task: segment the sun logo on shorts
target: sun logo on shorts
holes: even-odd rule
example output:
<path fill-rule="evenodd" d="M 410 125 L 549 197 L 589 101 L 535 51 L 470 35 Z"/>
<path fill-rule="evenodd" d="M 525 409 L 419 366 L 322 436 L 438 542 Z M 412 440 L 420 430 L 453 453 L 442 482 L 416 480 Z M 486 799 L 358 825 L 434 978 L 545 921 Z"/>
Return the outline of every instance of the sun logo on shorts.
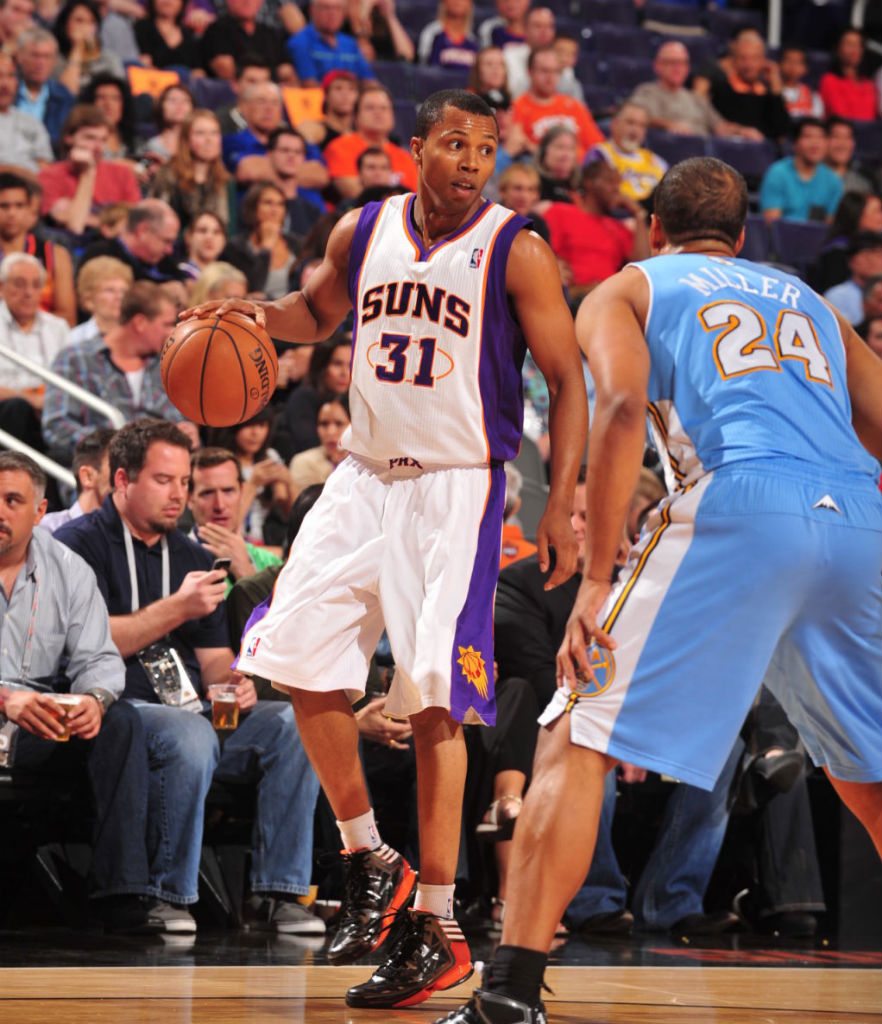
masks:
<path fill-rule="evenodd" d="M 479 651 L 475 651 L 473 646 L 464 647 L 460 646 L 458 663 L 461 667 L 464 675 L 469 683 L 473 684 L 484 699 L 488 698 L 488 684 L 485 661 Z"/>
<path fill-rule="evenodd" d="M 579 695 L 589 697 L 595 697 L 606 691 L 611 685 L 615 676 L 615 663 L 612 651 L 592 645 L 588 651 L 589 664 L 594 674 L 593 679 L 581 672 L 577 672 L 577 681 L 573 689 Z"/>

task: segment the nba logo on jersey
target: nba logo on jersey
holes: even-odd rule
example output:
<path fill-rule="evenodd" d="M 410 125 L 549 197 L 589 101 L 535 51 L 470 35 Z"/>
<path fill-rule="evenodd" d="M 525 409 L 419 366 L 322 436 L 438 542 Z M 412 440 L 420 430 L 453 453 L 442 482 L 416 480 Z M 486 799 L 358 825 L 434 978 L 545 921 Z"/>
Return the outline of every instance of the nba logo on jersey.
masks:
<path fill-rule="evenodd" d="M 479 269 L 484 252 L 484 248 L 474 248 L 472 251 L 469 264 L 469 267 L 473 269 Z"/>
<path fill-rule="evenodd" d="M 246 657 L 256 657 L 258 647 L 260 643 L 260 637 L 257 637 L 250 641 L 246 649 Z"/>

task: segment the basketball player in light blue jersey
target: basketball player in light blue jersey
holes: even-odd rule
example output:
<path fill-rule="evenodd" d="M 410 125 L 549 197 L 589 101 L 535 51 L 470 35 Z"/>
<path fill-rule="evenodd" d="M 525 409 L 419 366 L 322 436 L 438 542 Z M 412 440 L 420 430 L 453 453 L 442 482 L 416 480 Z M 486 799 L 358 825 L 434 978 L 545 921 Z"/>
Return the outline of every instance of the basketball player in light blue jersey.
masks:
<path fill-rule="evenodd" d="M 454 89 L 432 95 L 421 106 L 410 148 L 418 169 L 418 191 L 349 212 L 331 232 L 324 260 L 302 291 L 262 305 L 232 299 L 219 308 L 240 310 L 265 324 L 273 338 L 309 344 L 328 336 L 354 310 L 350 428 L 340 444 L 350 453 L 333 472 L 298 534 L 266 615 L 245 632 L 238 669 L 265 676 L 291 694 L 300 735 L 338 820 L 348 870 L 338 928 L 327 953 L 332 963 L 352 963 L 394 935 L 370 979 L 346 992 L 348 1005 L 381 1009 L 410 1005 L 464 980 L 472 971 L 469 949 L 452 915 L 466 760 L 462 722 L 493 722 L 492 606 L 499 564 L 506 461 L 518 451 L 523 422 L 522 363 L 528 347 L 548 382 L 551 399 L 551 483 L 547 509 L 536 531 L 540 561 L 549 589 L 573 575 L 578 554 L 569 516 L 589 416 L 580 357 L 555 258 L 524 218 L 481 197 L 494 165 L 499 130 L 491 109 L 475 95 Z M 381 841 L 359 760 L 357 724 L 351 709 L 352 692 L 364 691 L 367 668 L 385 622 L 397 668 L 383 712 L 410 718 L 414 736 L 420 833 L 420 874 L 411 911 L 406 908 L 416 879 L 405 858 Z M 202 314 L 219 307 L 209 304 L 183 315 Z"/>
<path fill-rule="evenodd" d="M 882 852 L 882 506 L 878 486 L 882 441 L 882 364 L 841 316 L 797 278 L 736 258 L 743 242 L 747 195 L 742 177 L 721 161 L 700 157 L 672 167 L 657 188 L 650 236 L 654 258 L 627 268 L 598 287 L 580 307 L 575 328 L 598 391 L 589 443 L 587 527 L 584 576 L 558 657 L 559 689 L 544 713 L 532 784 L 517 824 L 501 945 L 472 1001 L 443 1019 L 450 1024 L 545 1024 L 540 987 L 554 928 L 592 861 L 605 774 L 623 760 L 711 790 L 761 682 L 774 691 L 810 752 Z M 647 409 L 672 492 L 649 519 L 614 590 L 610 579 L 628 505 L 641 466 Z"/>

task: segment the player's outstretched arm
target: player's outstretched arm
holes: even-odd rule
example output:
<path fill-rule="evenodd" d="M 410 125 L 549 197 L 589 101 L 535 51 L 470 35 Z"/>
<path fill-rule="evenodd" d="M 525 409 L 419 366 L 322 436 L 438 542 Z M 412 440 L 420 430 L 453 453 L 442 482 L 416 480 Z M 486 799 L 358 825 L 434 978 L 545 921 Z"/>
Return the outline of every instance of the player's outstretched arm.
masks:
<path fill-rule="evenodd" d="M 864 447 L 882 463 L 882 361 L 857 334 L 846 318 L 831 306 L 838 320 L 846 354 L 847 384 L 852 407 L 852 422 L 855 430 Z"/>
<path fill-rule="evenodd" d="M 556 565 L 544 589 L 549 590 L 568 579 L 576 571 L 578 551 L 570 520 L 575 484 L 585 449 L 588 420 L 587 398 L 572 317 L 564 299 L 557 262 L 548 245 L 532 232 L 521 231 L 512 246 L 507 267 L 507 287 L 530 350 L 548 385 L 550 399 L 549 426 L 551 476 L 548 503 L 537 530 L 537 545 L 541 570 L 546 573 L 550 563 L 548 549 L 553 546 L 556 554 Z"/>
<path fill-rule="evenodd" d="M 583 302 L 576 317 L 576 336 L 589 364 L 596 390 L 595 412 L 588 444 L 586 545 L 583 580 L 558 658 L 558 672 L 572 683 L 577 668 L 590 674 L 585 649 L 592 638 L 607 648 L 614 644 L 596 620 L 610 588 L 613 569 L 631 497 L 639 474 L 644 448 L 649 355 L 643 332 L 648 301 L 648 287 L 642 273 L 635 268 L 627 268 L 598 286 Z"/>
<path fill-rule="evenodd" d="M 349 254 L 360 211 L 353 210 L 342 218 L 331 232 L 323 261 L 311 277 L 302 291 L 293 292 L 276 301 L 257 301 L 237 299 L 213 300 L 185 310 L 179 315 L 181 320 L 212 315 L 221 316 L 229 312 L 239 312 L 251 317 L 276 340 L 304 344 L 312 344 L 327 338 L 340 326 L 351 308 L 348 286 Z"/>

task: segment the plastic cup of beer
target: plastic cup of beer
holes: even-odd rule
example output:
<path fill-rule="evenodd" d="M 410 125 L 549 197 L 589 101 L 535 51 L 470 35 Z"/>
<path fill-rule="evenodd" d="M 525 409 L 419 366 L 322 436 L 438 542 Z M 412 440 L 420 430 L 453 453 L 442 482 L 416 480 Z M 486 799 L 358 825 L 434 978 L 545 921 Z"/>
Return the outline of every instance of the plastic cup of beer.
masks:
<path fill-rule="evenodd" d="M 236 684 L 216 684 L 209 687 L 208 696 L 212 706 L 212 720 L 215 730 L 234 730 L 238 727 L 239 708 L 236 696 Z"/>
<path fill-rule="evenodd" d="M 81 695 L 66 693 L 54 693 L 50 696 L 61 708 L 61 713 L 56 715 L 53 709 L 50 712 L 63 727 L 64 731 L 60 734 L 53 735 L 53 739 L 58 742 L 67 742 L 70 738 L 70 734 L 69 717 L 74 709 L 78 706 L 82 698 Z"/>

